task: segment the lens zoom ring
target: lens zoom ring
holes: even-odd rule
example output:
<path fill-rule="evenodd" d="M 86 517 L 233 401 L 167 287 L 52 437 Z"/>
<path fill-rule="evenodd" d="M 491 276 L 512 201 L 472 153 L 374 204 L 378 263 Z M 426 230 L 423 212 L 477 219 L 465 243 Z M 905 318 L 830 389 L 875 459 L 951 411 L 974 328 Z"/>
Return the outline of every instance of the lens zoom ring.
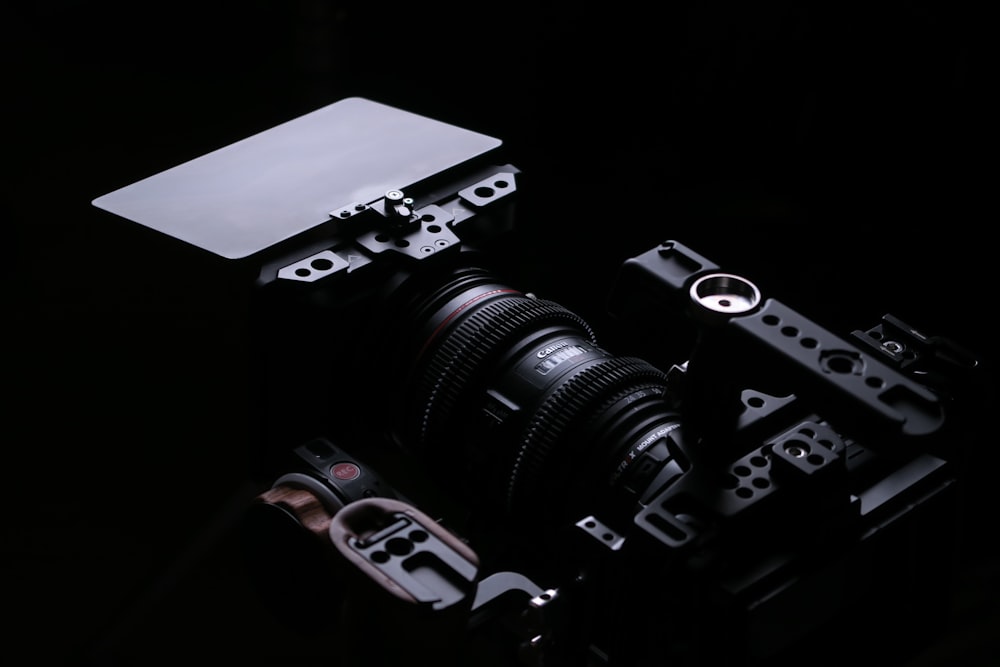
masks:
<path fill-rule="evenodd" d="M 586 369 L 562 384 L 534 414 L 524 433 L 510 476 L 507 496 L 508 510 L 515 513 L 522 509 L 541 484 L 545 484 L 550 462 L 560 447 L 571 440 L 567 436 L 571 428 L 577 428 L 596 414 L 594 406 L 607 405 L 607 396 L 616 394 L 624 388 L 640 387 L 651 383 L 666 386 L 667 378 L 663 372 L 641 359 L 628 357 L 612 357 Z M 585 458 L 591 453 L 580 453 Z"/>
<path fill-rule="evenodd" d="M 516 340 L 529 331 L 552 325 L 565 325 L 577 330 L 594 342 L 595 337 L 590 327 L 582 318 L 553 302 L 517 296 L 511 296 L 479 307 L 446 336 L 433 354 L 420 378 L 419 395 L 422 399 L 415 404 L 423 407 L 419 428 L 419 442 L 426 444 L 432 440 L 436 424 L 447 425 L 454 408 L 466 392 L 475 374 L 490 370 L 490 361 L 505 349 L 509 341 Z"/>

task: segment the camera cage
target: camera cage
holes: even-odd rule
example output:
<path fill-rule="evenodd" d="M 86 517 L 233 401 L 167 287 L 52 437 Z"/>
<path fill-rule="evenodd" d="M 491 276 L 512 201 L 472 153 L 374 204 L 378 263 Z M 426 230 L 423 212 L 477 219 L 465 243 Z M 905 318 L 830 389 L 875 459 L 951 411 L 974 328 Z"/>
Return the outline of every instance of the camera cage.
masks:
<path fill-rule="evenodd" d="M 251 511 L 250 544 L 268 554 L 256 571 L 292 568 L 306 561 L 296 540 L 283 556 L 270 537 L 296 529 L 316 535 L 326 572 L 314 572 L 310 586 L 335 577 L 351 582 L 329 607 L 347 603 L 363 610 L 332 631 L 377 636 L 382 613 L 408 628 L 380 652 L 431 650 L 462 635 L 477 649 L 502 655 L 502 664 L 708 664 L 721 657 L 765 662 L 807 639 L 834 643 L 829 623 L 837 614 L 856 614 L 875 625 L 881 613 L 895 616 L 876 630 L 928 623 L 942 588 L 926 576 L 948 558 L 946 540 L 917 539 L 927 525 L 946 526 L 957 479 L 949 455 L 953 376 L 923 372 L 946 349 L 959 376 L 977 365 L 975 357 L 947 340 L 926 335 L 892 316 L 848 338 L 839 337 L 674 239 L 625 261 L 609 294 L 609 312 L 626 330 L 651 312 L 683 319 L 697 334 L 686 363 L 649 370 L 640 387 L 580 388 L 633 365 L 606 363 L 585 324 L 553 317 L 562 338 L 544 353 L 563 375 L 528 399 L 470 382 L 453 387 L 490 393 L 478 406 L 504 429 L 534 409 L 537 418 L 583 419 L 599 400 L 609 423 L 631 403 L 664 405 L 664 413 L 630 430 L 630 439 L 602 464 L 613 484 L 632 485 L 625 518 L 605 516 L 594 500 L 559 525 L 485 513 L 476 527 L 475 503 L 422 471 L 386 459 L 386 451 L 356 436 L 381 429 L 337 388 L 305 399 L 282 392 L 290 368 L 322 346 L 348 358 L 376 331 L 393 324 L 383 311 L 427 276 L 477 264 L 514 229 L 520 170 L 500 159 L 500 140 L 362 98 L 349 98 L 95 199 L 93 205 L 228 262 L 251 266 L 259 299 L 254 317 L 263 340 L 281 340 L 261 401 L 280 404 L 275 422 L 341 407 L 331 432 L 309 435 L 316 422 L 276 435 L 262 425 L 264 448 L 259 470 L 266 483 Z M 568 463 L 567 434 L 557 432 L 537 464 L 543 476 Z M 536 307 L 537 297 L 511 289 L 522 301 L 485 319 L 489 327 Z M 477 293 L 436 323 L 445 331 L 489 299 Z M 290 323 L 304 320 L 315 337 L 280 337 Z M 496 338 L 497 354 L 519 359 L 505 347 L 530 327 Z M 481 354 L 477 338 L 447 352 L 454 355 Z M 440 513 L 420 509 L 441 494 L 447 498 Z M 490 284 L 483 294 L 508 291 Z M 338 324 L 350 313 L 349 332 Z M 665 640 L 654 628 L 671 628 Z"/>

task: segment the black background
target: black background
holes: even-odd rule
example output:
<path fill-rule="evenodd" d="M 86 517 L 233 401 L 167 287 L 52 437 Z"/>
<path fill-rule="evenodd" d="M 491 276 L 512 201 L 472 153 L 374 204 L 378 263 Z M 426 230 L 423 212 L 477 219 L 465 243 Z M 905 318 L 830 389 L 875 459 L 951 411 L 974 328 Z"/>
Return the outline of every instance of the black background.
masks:
<path fill-rule="evenodd" d="M 211 268 L 185 262 L 174 247 L 100 215 L 89 204 L 94 197 L 347 96 L 364 96 L 502 138 L 533 189 L 521 222 L 528 231 L 523 270 L 536 290 L 599 319 L 609 278 L 622 260 L 670 237 L 681 240 L 727 269 L 753 277 L 763 288 L 840 334 L 869 326 L 889 311 L 932 334 L 949 335 L 979 353 L 988 371 L 993 353 L 993 151 L 986 21 L 963 3 L 828 4 L 691 2 L 633 7 L 553 3 L 523 9 L 491 2 L 448 9 L 315 0 L 139 3 L 58 0 L 4 11 L 5 168 L 4 287 L 8 326 L 3 565 L 7 644 L 47 664 L 150 665 L 219 658 L 247 664 L 331 664 L 332 647 L 298 641 L 270 623 L 229 559 L 227 531 L 247 497 L 243 450 L 252 419 L 247 393 L 255 362 L 248 352 L 244 292 Z M 996 658 L 998 555 L 991 545 L 995 441 L 981 432 L 955 569 L 954 608 L 939 636 L 912 638 L 923 664 L 987 664 Z"/>

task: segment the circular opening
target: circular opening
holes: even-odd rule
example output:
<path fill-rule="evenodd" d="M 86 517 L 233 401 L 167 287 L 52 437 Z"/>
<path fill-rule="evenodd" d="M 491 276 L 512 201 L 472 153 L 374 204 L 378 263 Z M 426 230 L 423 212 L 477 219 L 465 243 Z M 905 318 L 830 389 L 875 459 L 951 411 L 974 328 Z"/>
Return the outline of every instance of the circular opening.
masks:
<path fill-rule="evenodd" d="M 738 276 L 730 274 L 710 274 L 695 281 L 690 290 L 691 298 L 702 307 L 714 312 L 725 314 L 742 314 L 753 310 L 759 305 L 761 298 L 759 290 L 754 284 Z"/>
<path fill-rule="evenodd" d="M 836 373 L 844 375 L 854 374 L 859 376 L 864 369 L 864 361 L 858 353 L 850 350 L 832 350 L 821 355 L 821 360 L 823 367 L 829 373 Z"/>
<path fill-rule="evenodd" d="M 394 555 L 400 556 L 409 554 L 413 549 L 413 545 L 409 539 L 401 537 L 395 537 L 389 539 L 386 543 L 386 551 Z"/>

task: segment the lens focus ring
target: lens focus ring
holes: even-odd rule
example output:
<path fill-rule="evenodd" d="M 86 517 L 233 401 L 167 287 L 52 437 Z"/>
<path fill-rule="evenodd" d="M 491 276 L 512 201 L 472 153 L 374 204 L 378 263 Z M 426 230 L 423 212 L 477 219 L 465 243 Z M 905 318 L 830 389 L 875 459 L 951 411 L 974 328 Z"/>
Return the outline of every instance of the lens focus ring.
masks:
<path fill-rule="evenodd" d="M 624 389 L 651 384 L 666 386 L 667 379 L 664 373 L 643 360 L 629 357 L 610 357 L 586 368 L 573 377 L 564 381 L 535 412 L 524 430 L 510 477 L 507 498 L 508 509 L 513 515 L 533 505 L 537 496 L 555 473 L 551 464 L 572 440 L 569 436 L 574 432 L 585 433 L 585 427 L 595 415 L 598 407 L 607 403 L 608 398 Z M 572 456 L 587 460 L 594 452 L 576 451 Z"/>
<path fill-rule="evenodd" d="M 563 327 L 582 334 L 593 341 L 595 336 L 584 320 L 557 304 L 520 295 L 505 295 L 502 299 L 484 304 L 474 310 L 445 335 L 429 357 L 424 370 L 420 373 L 416 405 L 422 408 L 418 428 L 418 442 L 425 446 L 437 437 L 436 429 L 448 427 L 458 404 L 478 378 L 484 377 L 492 368 L 493 362 L 513 344 L 522 340 L 527 334 L 554 326 Z"/>

